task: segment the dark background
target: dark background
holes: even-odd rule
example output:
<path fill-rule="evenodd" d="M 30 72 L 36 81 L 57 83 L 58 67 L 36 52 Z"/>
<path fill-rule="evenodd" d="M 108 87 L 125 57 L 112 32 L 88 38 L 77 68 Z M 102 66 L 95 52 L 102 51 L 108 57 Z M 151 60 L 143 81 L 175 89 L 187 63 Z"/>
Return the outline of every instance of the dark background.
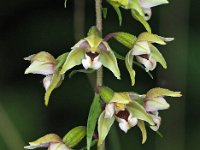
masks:
<path fill-rule="evenodd" d="M 0 150 L 22 150 L 24 145 L 33 140 L 47 133 L 56 133 L 62 136 L 73 127 L 86 124 L 88 112 L 93 96 L 93 91 L 88 81 L 88 77 L 83 74 L 78 74 L 70 79 L 66 76 L 65 80 L 61 87 L 54 91 L 51 98 L 49 106 L 46 108 L 43 101 L 44 89 L 42 85 L 43 76 L 37 75 L 24 75 L 24 70 L 29 66 L 29 62 L 24 61 L 23 58 L 37 52 L 43 50 L 47 51 L 56 56 L 70 50 L 71 46 L 86 34 L 89 27 L 95 24 L 94 0 L 89 0 L 85 1 L 81 0 L 69 0 L 66 10 L 63 6 L 63 0 L 12 0 L 6 1 L 0 0 L 0 62 L 1 66 L 0 77 Z M 155 80 L 151 80 L 143 70 L 137 68 L 136 85 L 131 88 L 128 74 L 123 63 L 119 61 L 122 74 L 122 80 L 118 81 L 111 73 L 105 69 L 104 83 L 117 91 L 124 90 L 130 91 L 132 90 L 142 93 L 146 93 L 148 89 L 158 86 L 182 91 L 183 97 L 179 99 L 168 99 L 171 105 L 170 109 L 161 113 L 163 121 L 160 130 L 164 135 L 163 139 L 149 129 L 148 132 L 148 141 L 142 146 L 140 131 L 135 127 L 126 134 L 119 130 L 117 126 L 112 129 L 112 133 L 108 138 L 107 144 L 108 150 L 120 150 L 124 149 L 129 150 L 182 150 L 199 149 L 200 129 L 200 118 L 199 120 L 200 108 L 199 92 L 200 84 L 199 52 L 200 43 L 199 36 L 200 32 L 199 11 L 200 2 L 195 0 L 176 0 L 167 5 L 153 8 L 153 16 L 149 23 L 151 24 L 154 33 L 164 36 L 171 36 L 177 39 L 166 46 L 157 46 L 165 57 L 168 63 L 168 70 L 163 70 L 159 65 L 153 73 Z M 132 19 L 129 11 L 122 11 L 124 21 L 121 27 L 118 26 L 117 16 L 112 8 L 104 2 L 104 7 L 108 7 L 108 15 L 106 20 L 104 20 L 103 34 L 105 35 L 110 32 L 122 31 L 126 31 L 137 35 L 144 30 L 141 24 Z M 123 55 L 128 50 L 112 41 L 110 46 Z"/>

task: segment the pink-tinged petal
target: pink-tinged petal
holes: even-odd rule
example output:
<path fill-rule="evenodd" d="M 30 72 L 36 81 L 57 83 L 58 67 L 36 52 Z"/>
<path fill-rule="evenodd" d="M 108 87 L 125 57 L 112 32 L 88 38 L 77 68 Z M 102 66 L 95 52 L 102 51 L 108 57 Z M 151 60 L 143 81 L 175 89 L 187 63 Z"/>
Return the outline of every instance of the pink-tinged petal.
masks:
<path fill-rule="evenodd" d="M 155 124 L 155 126 L 150 126 L 150 127 L 153 131 L 157 131 L 159 128 L 161 124 L 161 117 L 157 115 L 151 114 L 149 114 L 152 118 Z"/>
<path fill-rule="evenodd" d="M 48 150 L 71 150 L 71 149 L 67 147 L 64 143 L 51 143 Z"/>
<path fill-rule="evenodd" d="M 46 76 L 43 80 L 43 85 L 46 91 L 47 91 L 47 90 L 49 87 L 52 81 L 53 75 L 48 75 L 50 76 Z"/>
<path fill-rule="evenodd" d="M 104 118 L 110 118 L 114 115 L 115 111 L 114 104 L 112 103 L 108 104 L 107 104 L 105 108 L 105 114 Z"/>
<path fill-rule="evenodd" d="M 147 59 L 143 57 L 139 56 L 136 56 L 137 61 L 145 66 L 146 73 L 147 72 L 152 71 L 156 68 L 157 64 L 156 60 L 150 55 L 151 56 L 147 56 L 150 58 Z"/>
<path fill-rule="evenodd" d="M 170 106 L 163 97 L 157 97 L 159 98 L 150 99 L 152 100 L 147 100 L 144 105 L 145 110 L 148 112 L 154 112 L 155 111 L 168 109 Z"/>
<path fill-rule="evenodd" d="M 141 7 L 145 8 L 149 8 L 157 6 L 162 4 L 166 4 L 169 2 L 166 0 L 159 0 L 161 1 L 157 0 L 140 0 L 137 2 L 139 2 Z"/>
<path fill-rule="evenodd" d="M 71 48 L 72 50 L 76 48 L 79 48 L 84 49 L 89 47 L 89 46 L 88 42 L 84 39 L 81 40 L 72 47 Z"/>
<path fill-rule="evenodd" d="M 54 65 L 55 64 L 41 62 L 39 61 L 33 61 L 29 67 L 25 70 L 25 74 L 33 73 L 34 74 L 48 75 L 53 74 L 55 70 Z"/>
<path fill-rule="evenodd" d="M 132 49 L 132 55 L 138 56 L 136 55 L 150 54 L 150 49 L 149 45 L 147 41 L 139 41 L 141 42 L 136 42 L 136 43 Z"/>

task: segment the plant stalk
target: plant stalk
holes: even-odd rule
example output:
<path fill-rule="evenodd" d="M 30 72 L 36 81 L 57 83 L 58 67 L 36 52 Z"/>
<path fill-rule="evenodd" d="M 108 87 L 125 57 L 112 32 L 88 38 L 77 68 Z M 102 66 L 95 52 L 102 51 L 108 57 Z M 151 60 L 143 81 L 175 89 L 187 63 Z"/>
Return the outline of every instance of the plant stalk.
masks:
<path fill-rule="evenodd" d="M 95 0 L 96 16 L 96 26 L 97 28 L 100 32 L 102 35 L 102 0 Z M 101 67 L 97 72 L 96 83 L 96 87 L 98 92 L 98 88 L 102 86 L 103 84 L 103 68 Z"/>

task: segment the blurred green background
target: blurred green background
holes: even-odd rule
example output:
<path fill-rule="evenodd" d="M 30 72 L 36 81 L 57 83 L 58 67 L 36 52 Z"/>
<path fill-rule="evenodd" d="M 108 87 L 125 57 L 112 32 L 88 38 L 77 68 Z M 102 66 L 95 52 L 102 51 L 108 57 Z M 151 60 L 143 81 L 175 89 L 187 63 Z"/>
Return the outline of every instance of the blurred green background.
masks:
<path fill-rule="evenodd" d="M 14 0 L 6 1 L 0 0 L 0 62 L 1 66 L 0 81 L 0 150 L 22 150 L 24 145 L 33 140 L 47 133 L 53 132 L 62 136 L 73 127 L 80 125 L 85 125 L 89 109 L 93 95 L 93 91 L 85 74 L 78 74 L 70 79 L 66 76 L 65 80 L 61 87 L 53 92 L 48 108 L 45 107 L 43 101 L 44 89 L 42 85 L 43 76 L 37 75 L 24 75 L 25 68 L 29 66 L 29 62 L 24 61 L 23 58 L 37 52 L 43 50 L 47 51 L 56 56 L 70 50 L 71 46 L 86 34 L 89 27 L 95 24 L 94 0 L 69 0 L 66 10 L 63 6 L 63 0 Z M 164 135 L 163 139 L 149 129 L 148 140 L 143 146 L 141 143 L 141 135 L 138 128 L 134 128 L 125 134 L 115 126 L 112 130 L 112 134 L 108 137 L 107 146 L 107 150 L 161 150 L 182 150 L 199 149 L 200 145 L 200 102 L 199 98 L 200 80 L 199 50 L 200 44 L 200 40 L 199 36 L 200 32 L 199 11 L 200 1 L 192 0 L 171 0 L 171 4 L 153 8 L 153 16 L 149 23 L 151 24 L 154 33 L 164 36 L 171 36 L 177 39 L 166 46 L 159 47 L 168 62 L 168 70 L 163 70 L 159 65 L 153 73 L 155 78 L 152 81 L 145 72 L 137 67 L 136 86 L 131 87 L 128 75 L 123 62 L 119 62 L 122 74 L 122 80 L 118 81 L 111 73 L 105 69 L 104 83 L 117 91 L 126 89 L 128 91 L 134 90 L 140 93 L 146 93 L 147 90 L 155 86 L 159 86 L 169 88 L 175 90 L 181 90 L 184 96 L 179 99 L 168 100 L 172 107 L 170 109 L 161 113 L 163 121 L 160 130 Z M 108 16 L 104 23 L 103 32 L 105 36 L 108 32 L 127 31 L 137 35 L 144 30 L 141 24 L 131 18 L 130 12 L 122 11 L 123 17 L 123 25 L 119 28 L 117 17 L 112 7 L 105 2 L 102 4 L 108 8 Z M 123 55 L 128 50 L 111 40 L 111 47 Z"/>

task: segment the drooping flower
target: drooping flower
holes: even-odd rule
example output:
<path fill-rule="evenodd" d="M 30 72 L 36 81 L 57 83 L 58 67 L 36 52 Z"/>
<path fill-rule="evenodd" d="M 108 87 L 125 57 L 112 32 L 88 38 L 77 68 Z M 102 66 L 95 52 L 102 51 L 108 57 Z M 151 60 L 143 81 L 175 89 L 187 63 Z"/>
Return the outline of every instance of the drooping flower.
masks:
<path fill-rule="evenodd" d="M 62 140 L 58 135 L 54 134 L 48 134 L 40 138 L 35 141 L 31 142 L 29 142 L 29 146 L 26 146 L 23 148 L 28 149 L 44 148 L 48 148 L 48 150 L 71 150 L 71 148 L 67 147 L 63 142 Z"/>
<path fill-rule="evenodd" d="M 76 44 L 73 46 L 71 51 L 66 59 L 66 60 L 61 70 L 61 74 L 63 74 L 70 69 L 77 65 L 78 65 L 82 64 L 85 69 L 91 69 L 98 70 L 102 65 L 112 71 L 115 76 L 119 79 L 120 79 L 120 73 L 115 55 L 114 54 L 107 42 L 106 42 L 101 38 L 100 33 L 97 29 L 96 27 L 91 27 L 86 38 L 82 39 Z"/>
<path fill-rule="evenodd" d="M 168 90 L 169 89 L 158 88 L 154 88 L 150 90 L 149 90 L 146 95 L 144 99 L 144 103 L 143 105 L 145 109 L 149 114 L 152 118 L 155 124 L 155 126 L 151 126 L 152 130 L 157 131 L 159 129 L 161 122 L 161 117 L 159 115 L 159 111 L 161 110 L 165 110 L 169 108 L 170 106 L 164 98 L 164 96 L 176 97 L 180 97 L 182 96 L 180 92 L 176 92 Z"/>

